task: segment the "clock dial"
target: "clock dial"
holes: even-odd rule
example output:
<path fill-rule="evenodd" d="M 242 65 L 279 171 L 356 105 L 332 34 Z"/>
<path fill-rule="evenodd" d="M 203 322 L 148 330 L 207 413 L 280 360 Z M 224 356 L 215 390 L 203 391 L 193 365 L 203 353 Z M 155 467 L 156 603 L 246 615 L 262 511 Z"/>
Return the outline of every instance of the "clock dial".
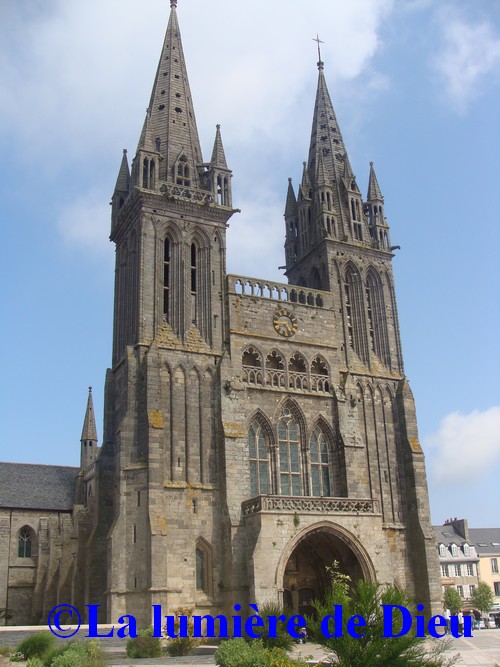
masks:
<path fill-rule="evenodd" d="M 291 337 L 297 332 L 298 328 L 297 318 L 291 311 L 286 308 L 282 308 L 277 310 L 273 318 L 273 325 L 276 332 L 280 335 L 286 337 Z"/>

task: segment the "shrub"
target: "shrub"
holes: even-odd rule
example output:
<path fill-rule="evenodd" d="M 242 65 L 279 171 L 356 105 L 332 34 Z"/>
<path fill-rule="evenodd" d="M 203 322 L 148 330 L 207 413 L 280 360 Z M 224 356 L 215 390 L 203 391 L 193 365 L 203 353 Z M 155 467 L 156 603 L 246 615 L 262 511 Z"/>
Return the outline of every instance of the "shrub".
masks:
<path fill-rule="evenodd" d="M 104 667 L 105 663 L 103 653 L 98 642 L 92 641 L 78 641 L 65 646 L 63 651 L 53 658 L 51 663 L 51 667 Z"/>
<path fill-rule="evenodd" d="M 30 658 L 29 658 L 26 664 L 26 667 L 44 667 L 44 662 L 38 657 L 32 657 Z"/>
<path fill-rule="evenodd" d="M 160 638 L 154 637 L 152 635 L 154 630 L 150 627 L 145 628 L 140 630 L 137 637 L 131 637 L 127 640 L 126 649 L 127 656 L 131 658 L 152 658 L 161 657 L 162 653 Z"/>
<path fill-rule="evenodd" d="M 287 615 L 286 611 L 280 604 L 272 602 L 268 602 L 259 607 L 259 614 L 265 624 L 265 628 L 263 629 L 262 642 L 266 648 L 271 648 L 276 647 L 288 651 L 293 647 L 294 641 L 293 639 L 287 630 L 286 624 L 278 620 L 276 625 L 277 635 L 276 637 L 269 637 L 269 625 L 267 617 L 274 616 L 277 618 L 282 614 Z"/>
<path fill-rule="evenodd" d="M 53 648 L 55 644 L 54 636 L 49 631 L 42 631 L 44 632 L 39 632 L 32 635 L 23 640 L 16 648 L 16 652 L 24 655 L 26 659 L 33 657 L 41 657 Z"/>
<path fill-rule="evenodd" d="M 429 640 L 424 637 L 416 637 L 413 631 L 401 636 L 385 637 L 382 605 L 387 604 L 400 605 L 414 612 L 413 605 L 407 593 L 394 586 L 383 587 L 376 583 L 360 580 L 351 588 L 349 577 L 339 572 L 335 563 L 330 571 L 331 583 L 323 601 L 312 601 L 317 615 L 308 619 L 308 625 L 314 633 L 316 641 L 330 648 L 337 657 L 336 667 L 399 667 L 451 667 L 460 656 L 447 657 L 443 653 L 452 646 L 449 641 L 442 639 Z M 325 637 L 321 630 L 321 620 L 332 613 L 333 605 L 341 605 L 343 619 L 340 637 Z M 367 623 L 363 635 L 352 637 L 347 628 L 347 621 L 354 615 L 361 615 Z M 402 624 L 395 618 L 393 624 L 392 632 L 399 632 Z"/>
<path fill-rule="evenodd" d="M 14 652 L 14 650 L 12 647 L 8 646 L 4 646 L 0 647 L 0 656 L 8 656 Z"/>
<path fill-rule="evenodd" d="M 169 638 L 167 642 L 165 650 L 171 656 L 186 656 L 191 654 L 196 647 L 200 645 L 202 639 L 191 637 L 179 637 L 177 638 Z"/>
<path fill-rule="evenodd" d="M 170 615 L 175 616 L 174 625 L 174 634 L 178 636 L 180 629 L 180 616 L 187 617 L 187 637 L 169 637 L 167 633 L 166 642 L 167 640 L 165 651 L 171 656 L 181 656 L 190 655 L 196 647 L 203 643 L 204 639 L 200 637 L 194 637 L 194 623 L 192 618 L 194 610 L 191 608 L 179 608 Z M 168 634 L 168 626 L 164 629 Z"/>
<path fill-rule="evenodd" d="M 261 640 L 256 640 L 246 641 L 241 638 L 235 638 L 221 643 L 215 655 L 216 664 L 222 667 L 306 667 L 304 663 L 291 659 L 284 650 L 277 648 L 267 649 Z"/>

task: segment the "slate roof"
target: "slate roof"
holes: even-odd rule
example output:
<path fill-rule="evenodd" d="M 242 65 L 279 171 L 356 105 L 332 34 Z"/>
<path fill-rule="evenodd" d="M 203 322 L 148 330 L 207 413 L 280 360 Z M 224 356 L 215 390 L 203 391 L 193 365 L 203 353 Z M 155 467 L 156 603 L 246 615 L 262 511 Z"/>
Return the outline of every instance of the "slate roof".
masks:
<path fill-rule="evenodd" d="M 474 544 L 478 555 L 500 555 L 500 528 L 478 528 L 469 530 L 472 543 Z"/>
<path fill-rule="evenodd" d="M 73 508 L 75 488 L 75 481 L 80 469 L 75 467 L 0 462 L 0 507 L 5 508 L 33 509 L 67 511 Z"/>
<path fill-rule="evenodd" d="M 466 541 L 462 535 L 456 530 L 452 524 L 444 524 L 446 525 L 434 526 L 433 527 L 436 536 L 436 540 L 438 544 L 443 544 L 449 546 L 453 543 L 460 545 L 464 544 Z"/>

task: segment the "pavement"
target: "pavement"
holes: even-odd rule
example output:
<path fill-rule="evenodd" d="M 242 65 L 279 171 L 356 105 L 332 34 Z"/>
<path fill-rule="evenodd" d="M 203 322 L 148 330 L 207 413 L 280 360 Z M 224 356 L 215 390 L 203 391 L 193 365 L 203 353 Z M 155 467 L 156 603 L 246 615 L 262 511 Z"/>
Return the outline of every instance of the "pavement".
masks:
<path fill-rule="evenodd" d="M 205 645 L 199 648 L 196 655 L 181 657 L 165 657 L 154 659 L 130 659 L 125 656 L 125 640 L 116 637 L 100 639 L 101 645 L 109 659 L 109 665 L 115 667 L 146 667 L 152 665 L 171 667 L 180 667 L 186 665 L 193 667 L 215 666 L 214 654 L 217 646 Z M 452 648 L 448 655 L 460 654 L 460 658 L 456 664 L 460 667 L 500 667 L 500 629 L 474 630 L 473 638 L 451 638 Z M 303 645 L 296 645 L 291 652 L 292 657 L 300 658 L 312 665 L 320 663 L 327 664 L 333 664 L 324 647 L 310 642 Z M 45 628 L 39 626 L 30 628 L 10 627 L 0 627 L 0 647 L 6 645 L 15 646 L 27 636 Z M 0 666 L 16 664 L 21 667 L 24 663 L 10 663 L 0 657 Z M 77 638 L 84 638 L 86 633 L 83 628 Z"/>

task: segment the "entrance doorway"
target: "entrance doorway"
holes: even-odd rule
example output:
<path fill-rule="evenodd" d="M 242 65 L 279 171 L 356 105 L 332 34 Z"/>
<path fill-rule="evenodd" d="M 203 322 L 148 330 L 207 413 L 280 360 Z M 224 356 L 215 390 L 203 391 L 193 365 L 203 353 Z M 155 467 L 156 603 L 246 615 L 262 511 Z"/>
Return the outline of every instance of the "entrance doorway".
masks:
<path fill-rule="evenodd" d="M 283 579 L 283 602 L 286 607 L 301 615 L 314 613 L 310 600 L 321 599 L 330 581 L 330 575 L 327 568 L 331 567 L 335 561 L 338 563 L 340 571 L 350 576 L 352 584 L 361 578 L 372 579 L 368 563 L 364 561 L 358 549 L 345 531 L 336 531 L 332 528 L 322 526 L 311 530 L 303 535 L 293 549 L 285 564 Z"/>

